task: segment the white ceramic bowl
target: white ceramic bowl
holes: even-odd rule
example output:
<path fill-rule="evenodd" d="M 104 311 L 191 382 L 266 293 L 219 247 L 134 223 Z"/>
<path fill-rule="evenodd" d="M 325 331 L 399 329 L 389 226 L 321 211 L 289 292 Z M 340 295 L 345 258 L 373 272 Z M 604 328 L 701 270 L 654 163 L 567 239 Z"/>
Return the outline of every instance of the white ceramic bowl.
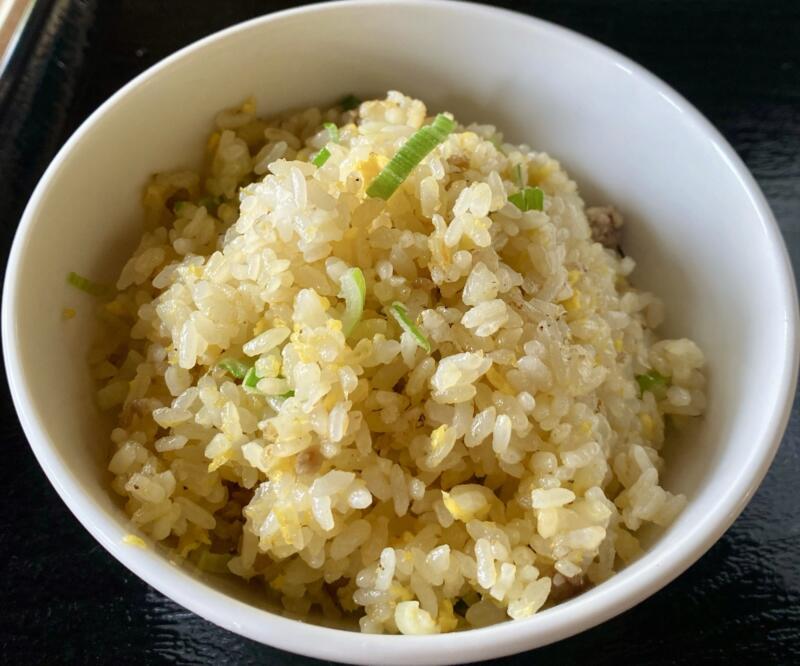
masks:
<path fill-rule="evenodd" d="M 352 663 L 449 663 L 494 657 L 539 646 L 569 636 L 629 608 L 679 575 L 717 540 L 752 496 L 772 459 L 788 417 L 797 369 L 795 284 L 778 229 L 757 185 L 728 144 L 693 107 L 666 85 L 621 55 L 567 30 L 517 14 L 471 4 L 399 1 L 331 3 L 271 15 L 228 29 L 192 45 L 155 66 L 118 92 L 85 122 L 58 154 L 36 189 L 19 227 L 6 274 L 2 319 L 6 368 L 18 413 L 35 454 L 59 494 L 81 522 L 108 551 L 149 584 L 196 613 L 234 632 L 290 651 Z M 392 87 L 427 100 L 430 110 L 452 110 L 460 120 L 497 123 L 511 140 L 530 143 L 557 156 L 577 180 L 588 202 L 616 203 L 628 217 L 626 250 L 640 262 L 634 281 L 661 294 L 668 306 L 667 333 L 691 336 L 709 357 L 710 403 L 707 415 L 670 453 L 667 486 L 688 494 L 689 506 L 665 533 L 655 538 L 644 556 L 606 583 L 527 620 L 450 635 L 413 637 L 365 635 L 298 622 L 269 612 L 256 592 L 224 578 L 204 577 L 173 564 L 156 549 L 140 550 L 122 544 L 127 519 L 107 489 L 108 425 L 95 410 L 84 356 L 93 326 L 90 300 L 64 284 L 70 269 L 112 281 L 140 233 L 139 190 L 150 172 L 194 161 L 214 112 L 255 93 L 263 113 L 334 100 L 344 93 L 381 94 Z M 75 306 L 80 316 L 66 323 L 60 319 L 64 305 Z"/>

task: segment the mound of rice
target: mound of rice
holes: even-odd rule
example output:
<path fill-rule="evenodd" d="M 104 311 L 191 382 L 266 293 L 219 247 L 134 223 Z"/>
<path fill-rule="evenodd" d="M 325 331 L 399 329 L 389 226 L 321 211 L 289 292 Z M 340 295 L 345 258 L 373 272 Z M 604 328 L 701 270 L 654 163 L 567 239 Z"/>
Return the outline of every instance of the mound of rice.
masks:
<path fill-rule="evenodd" d="M 658 299 L 627 282 L 635 262 L 592 240 L 583 200 L 557 161 L 528 147 L 506 144 L 492 126 L 459 127 L 421 162 L 388 201 L 367 197 L 366 188 L 413 132 L 429 121 L 424 103 L 391 91 L 385 100 L 365 102 L 352 111 L 314 108 L 265 120 L 257 117 L 253 100 L 219 114 L 206 148 L 203 172 L 180 171 L 153 176 L 144 193 L 147 231 L 121 273 L 115 298 L 100 308 L 106 327 L 91 358 L 102 407 L 119 411 L 109 471 L 135 527 L 204 570 L 256 580 L 293 617 L 356 618 L 363 632 L 429 634 L 523 618 L 606 579 L 641 552 L 636 532 L 645 524 L 668 525 L 686 502 L 659 486 L 666 423 L 701 414 L 705 404 L 702 353 L 690 339 L 660 340 L 654 332 L 664 313 Z M 341 277 L 353 266 L 364 272 L 367 296 L 361 322 L 344 337 Z M 520 181 L 544 191 L 544 209 L 523 212 L 509 201 Z M 431 345 L 430 354 L 387 312 L 399 300 Z M 224 368 L 226 359 L 255 370 L 251 386 Z M 310 162 L 326 144 L 331 156 L 319 169 Z M 322 122 L 339 126 L 337 142 Z"/>

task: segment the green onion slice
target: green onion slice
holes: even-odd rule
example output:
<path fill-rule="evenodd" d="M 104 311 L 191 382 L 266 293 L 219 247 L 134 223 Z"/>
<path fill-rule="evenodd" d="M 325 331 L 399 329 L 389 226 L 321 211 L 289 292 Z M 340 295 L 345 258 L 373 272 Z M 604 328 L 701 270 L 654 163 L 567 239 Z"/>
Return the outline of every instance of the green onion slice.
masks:
<path fill-rule="evenodd" d="M 338 144 L 339 138 L 339 129 L 334 123 L 330 122 L 323 123 L 323 127 L 328 131 L 331 141 Z"/>
<path fill-rule="evenodd" d="M 438 114 L 432 124 L 421 128 L 414 133 L 397 152 L 391 160 L 375 178 L 367 189 L 367 196 L 388 200 L 416 166 L 454 130 L 456 125 L 454 120 L 443 114 Z"/>
<path fill-rule="evenodd" d="M 427 353 L 431 353 L 431 345 L 429 341 L 419 328 L 412 322 L 404 305 L 398 302 L 394 302 L 390 307 L 390 312 L 403 330 L 411 334 L 418 346 L 425 350 Z"/>
<path fill-rule="evenodd" d="M 641 395 L 648 391 L 658 398 L 662 398 L 669 384 L 669 379 L 653 369 L 644 374 L 636 375 L 636 380 L 639 385 Z"/>
<path fill-rule="evenodd" d="M 253 367 L 248 364 L 233 358 L 227 358 L 220 361 L 217 365 L 236 379 L 243 379 L 252 368 Z"/>
<path fill-rule="evenodd" d="M 352 110 L 356 108 L 361 105 L 361 100 L 352 94 L 349 94 L 342 98 L 338 104 L 344 111 L 348 111 Z"/>
<path fill-rule="evenodd" d="M 243 378 L 242 386 L 246 389 L 251 389 L 255 390 L 258 382 L 261 378 L 257 375 L 254 365 L 247 370 L 247 371 Z"/>
<path fill-rule="evenodd" d="M 323 166 L 331 156 L 330 152 L 327 147 L 323 147 L 316 155 L 312 160 L 312 164 L 317 167 Z"/>
<path fill-rule="evenodd" d="M 267 396 L 266 400 L 269 405 L 274 411 L 278 412 L 283 404 L 287 398 L 294 397 L 295 393 L 293 389 L 283 394 L 279 395 Z"/>
<path fill-rule="evenodd" d="M 98 297 L 106 297 L 111 295 L 113 290 L 110 286 L 94 282 L 91 280 L 74 272 L 69 272 L 67 276 L 67 283 L 76 288 L 90 295 Z"/>
<path fill-rule="evenodd" d="M 320 150 L 312 160 L 312 164 L 319 168 L 325 164 L 331 155 L 331 154 L 326 145 Z M 339 132 L 338 127 L 333 123 L 327 122 L 322 125 L 327 131 L 330 137 L 330 141 L 336 143 L 339 141 Z"/>
<path fill-rule="evenodd" d="M 523 187 L 524 183 L 523 184 L 522 168 L 521 164 L 517 164 L 514 168 L 514 176 L 518 186 L 521 188 Z"/>
<path fill-rule="evenodd" d="M 524 212 L 531 210 L 543 210 L 544 198 L 544 193 L 539 187 L 525 187 L 525 188 L 509 197 L 508 200 Z"/>
<path fill-rule="evenodd" d="M 242 387 L 248 392 L 263 395 L 262 392 L 257 389 L 257 384 L 262 378 L 257 374 L 254 366 L 249 368 L 244 376 L 242 383 Z M 295 390 L 290 390 L 282 394 L 274 395 L 266 395 L 267 399 L 272 403 L 273 399 L 284 400 L 295 395 Z"/>
<path fill-rule="evenodd" d="M 345 337 L 349 336 L 362 317 L 366 295 L 366 285 L 364 275 L 360 268 L 356 267 L 345 272 L 340 280 L 341 290 L 345 300 L 346 309 L 342 321 L 343 332 Z"/>
<path fill-rule="evenodd" d="M 204 207 L 208 210 L 219 206 L 223 201 L 223 197 L 204 196 L 198 200 L 197 205 Z"/>

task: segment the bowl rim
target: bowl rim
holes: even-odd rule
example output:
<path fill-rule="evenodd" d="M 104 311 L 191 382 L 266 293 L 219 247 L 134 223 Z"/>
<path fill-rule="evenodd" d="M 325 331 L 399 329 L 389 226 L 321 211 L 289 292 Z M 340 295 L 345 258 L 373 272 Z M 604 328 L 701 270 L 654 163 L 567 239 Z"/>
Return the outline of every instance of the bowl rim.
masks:
<path fill-rule="evenodd" d="M 156 63 L 123 86 L 90 115 L 59 150 L 38 183 L 26 207 L 14 238 L 4 280 L 2 311 L 3 356 L 13 401 L 27 439 L 46 476 L 75 517 L 110 554 L 145 582 L 188 609 L 219 626 L 262 643 L 312 657 L 352 663 L 407 663 L 411 658 L 433 664 L 467 662 L 502 656 L 542 646 L 578 633 L 623 612 L 668 584 L 702 556 L 735 520 L 755 492 L 776 453 L 791 412 L 797 378 L 799 354 L 797 292 L 790 259 L 777 224 L 761 190 L 733 148 L 697 109 L 659 78 L 624 55 L 584 35 L 545 20 L 508 10 L 459 0 L 339 0 L 276 12 L 238 23 L 192 43 Z M 124 532 L 117 521 L 85 495 L 78 480 L 61 466 L 51 441 L 38 419 L 19 357 L 16 324 L 18 274 L 43 195 L 60 170 L 65 158 L 102 116 L 126 96 L 180 60 L 238 32 L 291 17 L 368 5 L 411 9 L 435 6 L 444 10 L 487 18 L 529 22 L 530 28 L 553 33 L 570 46 L 580 47 L 620 68 L 685 115 L 695 130 L 707 137 L 750 199 L 776 264 L 781 291 L 775 296 L 783 313 L 784 363 L 776 380 L 779 395 L 747 462 L 703 519 L 672 541 L 659 558 L 650 552 L 596 588 L 527 619 L 455 633 L 426 636 L 371 635 L 316 625 L 284 617 L 245 603 L 200 582 L 150 548 L 141 551 L 121 543 Z"/>

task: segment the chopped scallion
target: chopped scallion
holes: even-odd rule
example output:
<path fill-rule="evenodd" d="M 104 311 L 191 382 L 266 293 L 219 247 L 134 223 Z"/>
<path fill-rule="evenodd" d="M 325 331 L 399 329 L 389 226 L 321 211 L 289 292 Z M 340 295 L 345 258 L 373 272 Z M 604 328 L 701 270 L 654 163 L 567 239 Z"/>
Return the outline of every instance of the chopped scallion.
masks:
<path fill-rule="evenodd" d="M 429 341 L 419 328 L 412 322 L 404 305 L 398 302 L 394 302 L 390 307 L 390 312 L 402 329 L 412 335 L 417 344 L 429 354 L 431 351 L 431 345 Z"/>
<path fill-rule="evenodd" d="M 347 94 L 338 104 L 344 111 L 349 111 L 355 109 L 360 106 L 361 102 L 357 97 L 351 94 Z"/>
<path fill-rule="evenodd" d="M 531 210 L 543 210 L 544 200 L 544 193 L 539 187 L 527 187 L 514 194 L 509 196 L 508 200 L 524 212 Z"/>
<path fill-rule="evenodd" d="M 318 167 L 318 168 L 324 165 L 331 156 L 329 149 L 325 146 L 320 150 L 312 160 L 312 164 Z M 322 125 L 328 132 L 331 142 L 336 143 L 339 141 L 339 131 L 336 125 L 330 122 L 326 122 Z"/>
<path fill-rule="evenodd" d="M 342 320 L 343 334 L 348 337 L 361 318 L 365 302 L 366 294 L 366 285 L 364 275 L 360 268 L 355 267 L 345 272 L 340 281 L 342 293 L 345 299 L 346 309 Z"/>
<path fill-rule="evenodd" d="M 266 400 L 269 405 L 274 411 L 278 412 L 285 401 L 290 397 L 294 397 L 295 393 L 294 389 L 283 394 L 279 395 L 266 396 Z"/>
<path fill-rule="evenodd" d="M 518 187 L 522 188 L 524 184 L 523 182 L 522 169 L 521 163 L 514 166 L 514 176 Z"/>
<path fill-rule="evenodd" d="M 312 160 L 312 164 L 317 167 L 320 167 L 324 165 L 326 161 L 330 158 L 331 154 L 327 147 L 323 147 L 316 155 Z"/>
<path fill-rule="evenodd" d="M 367 196 L 387 200 L 406 179 L 414 168 L 455 129 L 456 124 L 453 119 L 443 114 L 438 114 L 432 124 L 421 128 L 414 133 L 397 152 L 391 160 L 376 177 L 367 188 Z"/>
<path fill-rule="evenodd" d="M 331 141 L 338 144 L 339 138 L 339 129 L 334 123 L 328 122 L 323 123 L 323 127 L 328 131 Z"/>
<path fill-rule="evenodd" d="M 205 196 L 198 200 L 197 205 L 204 207 L 208 210 L 207 211 L 217 207 L 223 202 L 223 198 L 221 197 Z"/>
<path fill-rule="evenodd" d="M 256 390 L 256 387 L 260 378 L 257 374 L 254 366 L 249 368 L 243 378 L 242 386 L 247 389 L 251 389 Z"/>
<path fill-rule="evenodd" d="M 89 279 L 74 272 L 70 272 L 67 276 L 67 282 L 72 286 L 93 296 L 100 297 L 105 297 L 110 296 L 113 291 L 112 287 L 98 283 L 96 283 Z"/>
<path fill-rule="evenodd" d="M 249 393 L 254 393 L 260 395 L 265 395 L 257 387 L 258 382 L 262 379 L 257 373 L 254 366 L 249 368 L 243 378 L 242 387 Z M 294 396 L 294 390 L 290 390 L 282 394 L 265 396 L 272 406 L 274 399 L 285 400 L 286 398 Z"/>
<path fill-rule="evenodd" d="M 236 379 L 243 379 L 252 368 L 250 365 L 236 359 L 230 358 L 226 358 L 219 362 L 217 365 Z"/>
<path fill-rule="evenodd" d="M 636 380 L 639 386 L 642 395 L 646 392 L 651 392 L 657 398 L 662 398 L 669 384 L 669 379 L 660 374 L 657 370 L 653 369 L 644 374 L 636 375 Z"/>

